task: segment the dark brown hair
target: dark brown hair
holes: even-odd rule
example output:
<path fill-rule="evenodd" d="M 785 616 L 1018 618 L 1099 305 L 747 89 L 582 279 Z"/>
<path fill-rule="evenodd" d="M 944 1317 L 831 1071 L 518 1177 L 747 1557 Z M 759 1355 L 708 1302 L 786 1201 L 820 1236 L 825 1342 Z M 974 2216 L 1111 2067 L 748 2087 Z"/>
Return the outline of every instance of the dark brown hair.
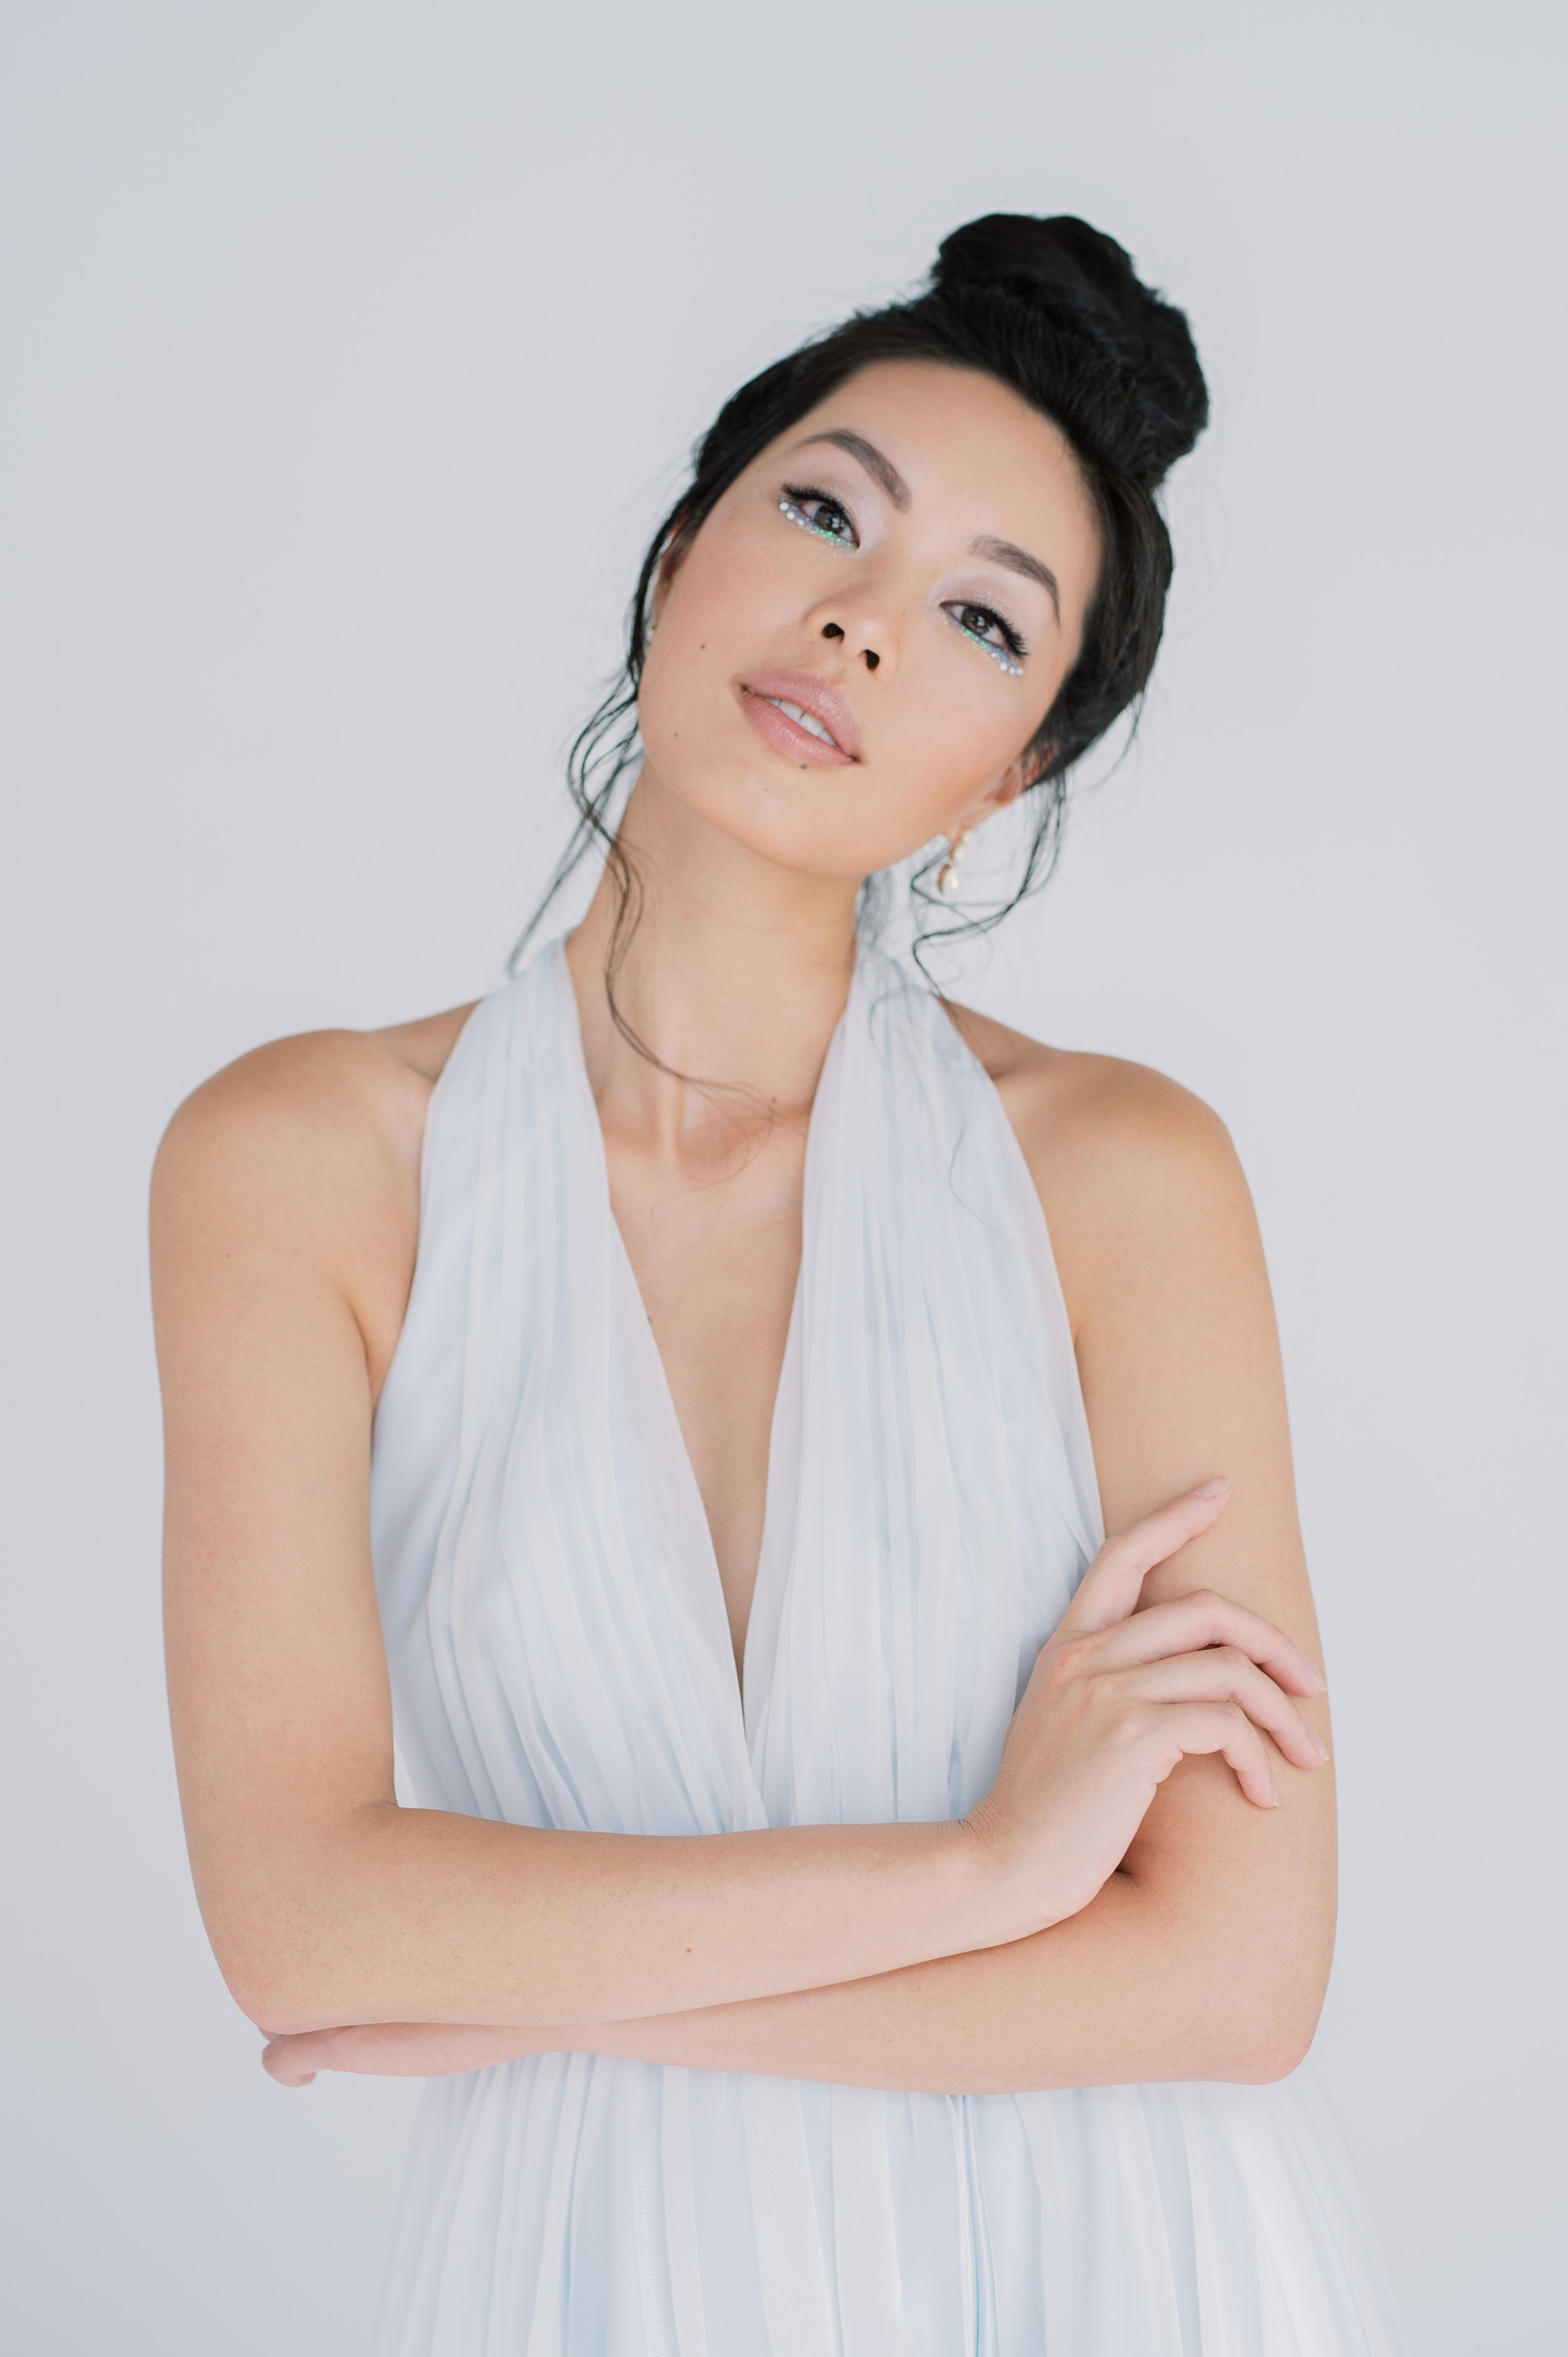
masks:
<path fill-rule="evenodd" d="M 567 770 L 578 825 L 513 959 L 521 954 L 557 893 L 594 844 L 601 845 L 622 896 L 610 956 L 611 979 L 641 902 L 637 875 L 615 840 L 611 813 L 618 788 L 638 759 L 636 708 L 648 642 L 650 605 L 661 566 L 689 544 L 723 494 L 760 452 L 859 371 L 876 362 L 913 359 L 980 371 L 1008 385 L 1062 430 L 1076 454 L 1099 521 L 1101 560 L 1079 658 L 1031 740 L 1034 825 L 1016 887 L 998 908 L 917 939 L 916 950 L 945 931 L 989 930 L 1051 871 L 1059 844 L 1069 773 L 1082 756 L 1143 694 L 1160 643 L 1174 557 L 1155 493 L 1172 464 L 1190 450 L 1208 420 L 1208 393 L 1186 317 L 1140 281 L 1122 246 L 1080 220 L 993 214 L 961 227 L 943 242 L 927 287 L 912 300 L 857 314 L 752 378 L 727 403 L 694 450 L 691 479 L 651 540 L 629 609 L 625 666 L 572 747 Z M 924 867 L 911 880 L 917 899 L 933 904 Z M 869 879 L 863 917 L 875 906 L 880 878 Z"/>

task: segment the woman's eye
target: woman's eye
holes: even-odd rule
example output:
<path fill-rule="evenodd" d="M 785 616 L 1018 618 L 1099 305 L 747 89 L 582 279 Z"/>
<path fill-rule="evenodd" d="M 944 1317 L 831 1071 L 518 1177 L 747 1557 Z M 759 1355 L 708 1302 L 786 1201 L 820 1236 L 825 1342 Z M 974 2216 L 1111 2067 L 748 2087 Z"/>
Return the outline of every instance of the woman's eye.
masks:
<path fill-rule="evenodd" d="M 857 545 L 854 525 L 845 509 L 831 495 L 808 488 L 786 487 L 779 503 L 780 511 L 798 526 L 841 546 Z"/>
<path fill-rule="evenodd" d="M 1023 641 L 1013 627 L 991 608 L 966 601 L 954 601 L 944 608 L 963 634 L 990 655 L 1009 676 L 1022 676 L 1023 665 L 1020 659 L 1026 651 Z"/>

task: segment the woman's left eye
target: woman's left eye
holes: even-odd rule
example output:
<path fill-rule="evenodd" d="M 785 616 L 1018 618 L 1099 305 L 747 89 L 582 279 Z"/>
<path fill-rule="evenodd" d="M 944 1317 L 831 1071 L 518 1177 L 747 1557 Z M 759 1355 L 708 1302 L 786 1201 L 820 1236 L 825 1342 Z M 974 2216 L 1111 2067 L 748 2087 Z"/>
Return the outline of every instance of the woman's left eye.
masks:
<path fill-rule="evenodd" d="M 1021 676 L 1026 646 L 1016 631 L 995 610 L 967 601 L 953 601 L 943 608 L 965 636 L 983 649 L 1009 676 Z"/>
<path fill-rule="evenodd" d="M 858 544 L 853 522 L 841 503 L 830 495 L 810 488 L 785 486 L 778 505 L 781 512 L 798 526 L 838 545 L 853 547 Z"/>

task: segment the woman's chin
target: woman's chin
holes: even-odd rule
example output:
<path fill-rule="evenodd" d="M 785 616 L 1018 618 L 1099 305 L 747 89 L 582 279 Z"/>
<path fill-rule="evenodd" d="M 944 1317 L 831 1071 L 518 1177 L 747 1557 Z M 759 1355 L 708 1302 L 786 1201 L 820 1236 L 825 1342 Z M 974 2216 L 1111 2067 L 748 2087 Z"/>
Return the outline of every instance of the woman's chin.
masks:
<path fill-rule="evenodd" d="M 697 763 L 677 759 L 656 770 L 650 759 L 634 791 L 635 810 L 628 809 L 626 840 L 647 852 L 678 851 L 683 866 L 703 855 L 703 837 L 708 837 L 708 856 L 732 862 L 736 853 L 766 868 L 854 894 L 872 869 L 905 856 L 902 845 L 890 848 L 845 837 L 841 779 L 820 770 L 794 777 L 771 761 L 765 769 L 753 759 L 718 759 Z"/>

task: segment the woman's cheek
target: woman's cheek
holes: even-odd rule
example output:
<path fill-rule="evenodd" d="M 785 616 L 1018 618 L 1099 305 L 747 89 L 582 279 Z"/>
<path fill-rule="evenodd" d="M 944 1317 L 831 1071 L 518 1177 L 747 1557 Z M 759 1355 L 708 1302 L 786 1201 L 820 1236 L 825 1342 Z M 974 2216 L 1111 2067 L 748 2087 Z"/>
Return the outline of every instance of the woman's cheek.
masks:
<path fill-rule="evenodd" d="M 952 815 L 994 785 L 1017 756 L 1017 726 L 1012 716 L 997 713 L 992 701 L 946 683 L 933 682 L 929 691 L 911 695 L 877 737 L 877 765 L 887 759 L 903 782 L 904 796 L 929 816 L 930 824 L 918 839 L 922 843 L 944 827 Z"/>
<path fill-rule="evenodd" d="M 681 604 L 685 632 L 711 644 L 716 637 L 734 651 L 734 662 L 740 667 L 774 660 L 774 634 L 811 608 L 810 583 L 795 576 L 786 550 L 762 547 L 753 521 L 738 518 L 707 525 L 672 585 L 671 602 Z"/>

